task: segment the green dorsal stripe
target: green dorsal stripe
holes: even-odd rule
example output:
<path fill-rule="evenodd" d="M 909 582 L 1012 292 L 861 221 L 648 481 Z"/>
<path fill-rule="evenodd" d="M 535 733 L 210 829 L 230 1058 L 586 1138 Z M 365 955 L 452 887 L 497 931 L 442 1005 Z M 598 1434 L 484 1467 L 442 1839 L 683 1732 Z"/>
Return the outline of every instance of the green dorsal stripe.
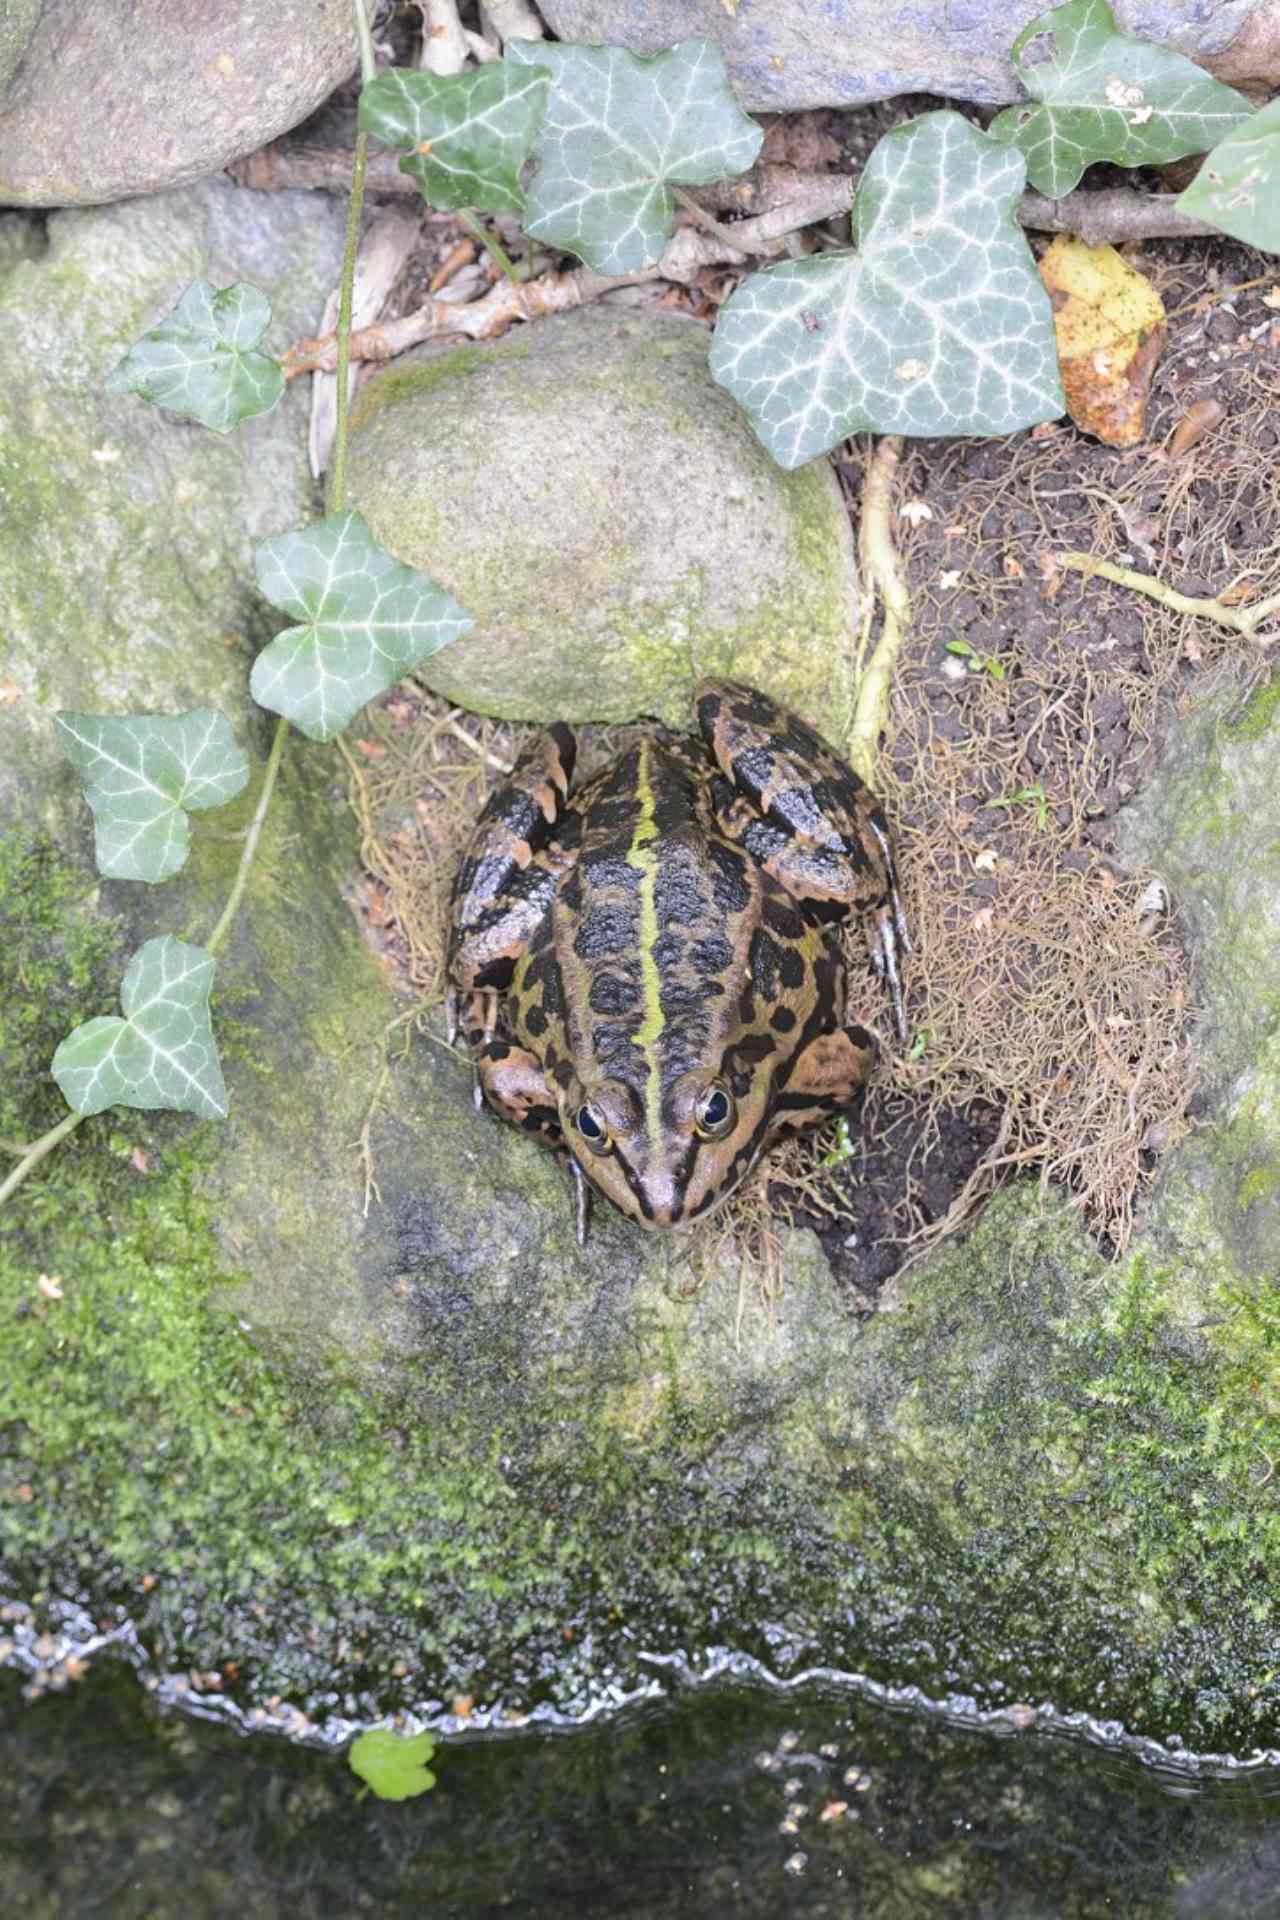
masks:
<path fill-rule="evenodd" d="M 659 936 L 656 902 L 657 856 L 651 844 L 658 836 L 655 799 L 650 776 L 651 743 L 645 740 L 639 748 L 636 785 L 640 813 L 626 861 L 640 875 L 640 962 L 644 996 L 644 1018 L 634 1038 L 646 1062 L 646 1130 L 652 1162 L 658 1164 L 662 1156 L 662 1117 L 658 1045 L 663 1029 L 659 970 L 654 952 Z"/>

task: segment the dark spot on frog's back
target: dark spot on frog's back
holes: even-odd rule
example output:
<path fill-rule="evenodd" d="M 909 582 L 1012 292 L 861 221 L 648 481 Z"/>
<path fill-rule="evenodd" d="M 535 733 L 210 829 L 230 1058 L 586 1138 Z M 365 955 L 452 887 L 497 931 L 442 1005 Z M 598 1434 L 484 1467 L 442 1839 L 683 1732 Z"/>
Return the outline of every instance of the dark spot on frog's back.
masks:
<path fill-rule="evenodd" d="M 665 844 L 657 872 L 654 892 L 655 912 L 659 927 L 663 929 L 690 929 L 707 916 L 710 906 L 701 849 L 690 849 L 682 835 L 671 835 Z"/>
<path fill-rule="evenodd" d="M 805 979 L 805 963 L 802 955 L 792 948 L 783 947 L 780 951 L 780 975 L 784 988 L 794 992 L 801 988 Z"/>
<path fill-rule="evenodd" d="M 793 1031 L 797 1023 L 795 1014 L 789 1007 L 780 1006 L 773 1011 L 770 1023 L 774 1031 L 780 1034 L 786 1034 Z"/>
<path fill-rule="evenodd" d="M 769 931 L 780 936 L 785 940 L 795 942 L 802 938 L 804 930 L 804 919 L 796 906 L 771 894 L 763 901 L 763 920 Z"/>
<path fill-rule="evenodd" d="M 690 947 L 690 958 L 699 975 L 705 981 L 708 976 L 725 974 L 733 965 L 734 951 L 730 943 L 721 936 L 714 935 L 693 940 Z"/>
<path fill-rule="evenodd" d="M 608 1016 L 622 1016 L 638 1012 L 640 1005 L 640 994 L 637 982 L 622 974 L 601 972 L 593 978 L 589 996 L 589 1005 L 592 1012 Z"/>
<path fill-rule="evenodd" d="M 594 907 L 582 922 L 574 939 L 574 950 L 579 958 L 588 961 L 629 952 L 634 948 L 636 937 L 633 912 L 629 906 L 602 904 Z"/>
<path fill-rule="evenodd" d="M 751 891 L 747 876 L 747 864 L 743 854 L 725 842 L 715 837 L 708 842 L 707 853 L 713 872 L 712 883 L 715 906 L 722 913 L 740 913 L 746 910 L 750 902 Z"/>
<path fill-rule="evenodd" d="M 762 927 L 753 934 L 750 949 L 750 974 L 756 990 L 768 1001 L 777 998 L 780 989 L 781 973 L 784 951 Z"/>

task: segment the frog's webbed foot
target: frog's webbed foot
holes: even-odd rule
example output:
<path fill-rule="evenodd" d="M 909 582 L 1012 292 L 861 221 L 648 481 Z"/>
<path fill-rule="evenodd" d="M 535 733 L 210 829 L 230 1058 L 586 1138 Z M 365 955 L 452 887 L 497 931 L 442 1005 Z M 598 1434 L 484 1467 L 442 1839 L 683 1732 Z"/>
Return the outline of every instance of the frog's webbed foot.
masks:
<path fill-rule="evenodd" d="M 583 1170 L 574 1156 L 570 1153 L 567 1157 L 569 1171 L 575 1188 L 575 1230 L 577 1245 L 585 1249 L 589 1220 L 591 1191 Z"/>

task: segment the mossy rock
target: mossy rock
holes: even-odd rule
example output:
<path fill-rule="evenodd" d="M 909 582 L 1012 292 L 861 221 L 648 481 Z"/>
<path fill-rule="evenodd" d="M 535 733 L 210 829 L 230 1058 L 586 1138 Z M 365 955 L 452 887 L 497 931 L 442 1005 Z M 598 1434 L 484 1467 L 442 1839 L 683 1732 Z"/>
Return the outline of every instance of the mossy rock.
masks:
<path fill-rule="evenodd" d="M 834 472 L 825 460 L 786 474 L 763 451 L 740 412 L 709 377 L 706 330 L 678 316 L 594 307 L 544 320 L 492 344 L 451 350 L 421 349 L 363 387 L 354 410 L 349 489 L 383 545 L 448 588 L 476 619 L 474 630 L 429 662 L 424 675 L 437 690 L 472 710 L 523 720 L 627 720 L 649 713 L 687 729 L 694 683 L 704 673 L 726 673 L 771 691 L 840 741 L 850 714 L 852 644 L 859 604 L 851 528 Z"/>
<path fill-rule="evenodd" d="M 214 1671 L 247 1708 L 280 1696 L 312 1715 L 365 1718 L 406 1703 L 437 1716 L 467 1693 L 476 1723 L 552 1710 L 569 1721 L 731 1656 L 785 1678 L 818 1666 L 998 1706 L 1044 1702 L 1200 1748 L 1242 1751 L 1280 1741 L 1275 1649 L 1280 1527 L 1268 1463 L 1280 1456 L 1280 1327 L 1272 1241 L 1235 1225 L 1274 1205 L 1277 1112 L 1267 928 L 1280 910 L 1275 801 L 1262 776 L 1277 740 L 1275 713 L 1257 708 L 1198 726 L 1144 806 L 1191 924 L 1229 927 L 1235 965 L 1201 953 L 1206 1047 L 1225 1035 L 1209 1123 L 1169 1161 L 1150 1234 L 1124 1264 L 1106 1265 L 1063 1198 L 1010 1189 L 968 1236 L 896 1283 L 877 1316 L 857 1317 L 807 1235 L 788 1239 L 776 1298 L 728 1263 L 699 1271 L 684 1246 L 601 1215 L 585 1253 L 574 1245 L 567 1188 L 549 1154 L 471 1107 L 468 1072 L 430 1029 L 406 1041 L 402 1002 L 342 902 L 359 871 L 334 752 L 294 742 L 246 902 L 220 963 L 214 1010 L 233 1105 L 226 1128 L 116 1110 L 84 1124 L 0 1214 L 0 1559 L 11 1591 L 133 1622 L 145 1656 L 166 1672 Z M 49 256 L 17 266 L 0 287 L 15 326 L 35 315 L 40 273 L 49 273 L 51 378 L 20 389 L 25 431 L 51 428 L 35 471 L 54 523 L 31 517 L 0 571 L 20 699 L 0 708 L 12 820 L 0 861 L 0 1138 L 34 1137 L 62 1112 L 47 1061 L 69 1026 L 112 1007 L 126 952 L 161 927 L 198 939 L 225 898 L 254 794 L 197 823 L 190 865 L 164 889 L 98 883 L 88 862 L 89 823 L 47 725 L 52 704 L 170 706 L 214 697 L 260 750 L 245 691 L 246 661 L 223 627 L 249 600 L 249 535 L 228 508 L 206 574 L 180 523 L 195 442 L 220 486 L 256 457 L 296 491 L 249 510 L 275 532 L 302 496 L 302 419 L 272 415 L 281 441 L 213 442 L 99 394 L 122 324 L 120 291 L 89 280 L 88 221 L 125 257 L 135 210 L 56 219 Z M 139 498 L 167 514 L 178 559 L 134 563 L 133 543 L 154 537 Z M 73 340 L 76 282 L 86 313 L 101 299 L 112 325 Z M 116 587 L 104 631 L 75 614 L 109 580 Z M 1257 822 L 1243 871 L 1218 820 Z"/>

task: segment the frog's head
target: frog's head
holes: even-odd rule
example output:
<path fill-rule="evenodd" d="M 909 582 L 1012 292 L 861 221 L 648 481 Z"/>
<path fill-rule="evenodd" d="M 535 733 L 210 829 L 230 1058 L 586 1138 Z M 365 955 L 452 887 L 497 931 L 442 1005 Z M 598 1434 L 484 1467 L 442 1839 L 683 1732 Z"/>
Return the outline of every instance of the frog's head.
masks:
<path fill-rule="evenodd" d="M 749 1171 L 765 1142 L 772 1104 L 775 1058 L 747 1065 L 726 1059 L 715 1071 L 696 1069 L 679 1074 L 666 1086 L 616 1077 L 571 1082 L 561 1095 L 561 1122 L 565 1141 L 592 1186 L 629 1218 L 648 1229 L 692 1225 L 732 1193 Z"/>

